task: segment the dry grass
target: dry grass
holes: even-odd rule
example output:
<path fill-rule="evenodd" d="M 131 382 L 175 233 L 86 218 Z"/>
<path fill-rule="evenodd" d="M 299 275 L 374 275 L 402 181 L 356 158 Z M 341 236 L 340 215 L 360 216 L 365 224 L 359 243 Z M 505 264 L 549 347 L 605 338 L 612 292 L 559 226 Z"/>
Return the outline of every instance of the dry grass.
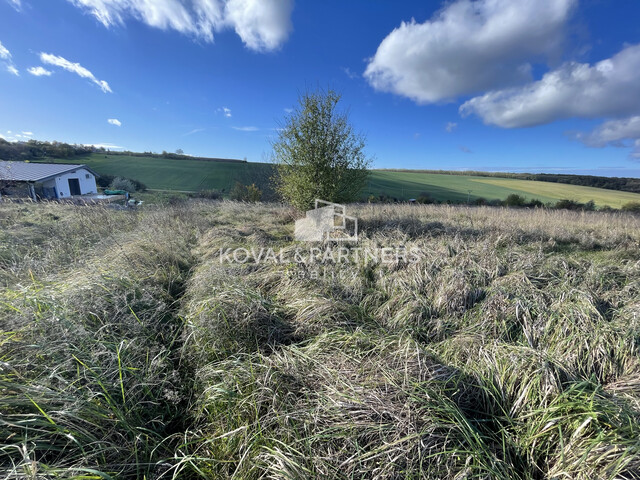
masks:
<path fill-rule="evenodd" d="M 350 210 L 361 219 L 361 248 L 402 247 L 420 249 L 420 261 L 326 263 L 317 279 L 309 275 L 315 267 L 295 264 L 220 263 L 219 248 L 283 248 L 290 254 L 297 246 L 291 238 L 296 211 L 276 205 L 192 202 L 131 212 L 63 205 L 1 205 L 0 290 L 0 466 L 6 478 L 373 478 L 640 479 L 640 218 L 624 214 L 431 206 L 355 206 Z"/>

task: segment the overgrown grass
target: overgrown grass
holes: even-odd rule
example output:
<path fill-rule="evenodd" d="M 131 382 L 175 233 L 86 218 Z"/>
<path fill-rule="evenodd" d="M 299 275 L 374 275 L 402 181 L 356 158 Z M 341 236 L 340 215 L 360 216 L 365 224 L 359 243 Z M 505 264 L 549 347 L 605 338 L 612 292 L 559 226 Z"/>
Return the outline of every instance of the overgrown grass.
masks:
<path fill-rule="evenodd" d="M 0 204 L 0 363 L 0 468 L 4 478 L 375 478 L 640 479 L 640 219 L 625 214 L 435 206 L 354 206 L 352 210 L 360 219 L 362 248 L 402 247 L 421 251 L 420 261 L 328 263 L 320 265 L 220 261 L 220 248 L 307 249 L 291 240 L 296 212 L 282 206 L 200 201 L 186 201 L 132 211 L 54 204 Z"/>

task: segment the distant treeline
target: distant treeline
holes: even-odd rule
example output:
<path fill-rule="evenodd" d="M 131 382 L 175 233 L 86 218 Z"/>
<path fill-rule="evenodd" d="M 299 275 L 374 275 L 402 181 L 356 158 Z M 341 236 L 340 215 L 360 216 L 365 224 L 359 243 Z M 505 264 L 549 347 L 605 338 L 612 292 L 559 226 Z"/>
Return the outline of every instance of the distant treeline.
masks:
<path fill-rule="evenodd" d="M 586 175 L 556 174 L 539 173 L 541 174 L 527 173 L 491 172 L 469 171 L 422 170 L 400 169 L 384 169 L 384 171 L 405 172 L 473 176 L 491 177 L 515 179 L 539 181 L 585 186 L 637 193 L 640 193 L 640 178 L 616 177 L 609 177 Z"/>
<path fill-rule="evenodd" d="M 178 153 L 171 153 L 164 151 L 162 153 L 121 151 L 112 151 L 108 150 L 103 147 L 96 147 L 87 145 L 69 144 L 55 141 L 51 142 L 34 140 L 30 140 L 23 142 L 10 142 L 0 137 L 0 160 L 24 161 L 27 160 L 41 160 L 47 158 L 70 159 L 74 157 L 93 153 L 115 155 L 141 157 L 164 158 L 179 160 L 192 160 L 222 162 L 231 162 L 246 163 L 246 160 L 214 158 L 200 157 L 194 157 Z"/>
<path fill-rule="evenodd" d="M 81 155 L 87 155 L 97 150 L 94 147 L 74 144 L 73 145 L 60 142 L 46 142 L 35 140 L 31 140 L 24 142 L 10 142 L 4 139 L 0 138 L 0 160 L 5 160 L 18 161 L 44 159 L 50 157 L 66 159 Z"/>

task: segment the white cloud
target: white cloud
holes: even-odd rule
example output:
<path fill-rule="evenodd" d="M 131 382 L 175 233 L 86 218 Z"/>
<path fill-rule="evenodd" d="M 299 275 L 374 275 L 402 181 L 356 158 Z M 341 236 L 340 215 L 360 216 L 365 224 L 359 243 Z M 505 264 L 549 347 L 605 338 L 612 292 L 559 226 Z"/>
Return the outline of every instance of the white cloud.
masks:
<path fill-rule="evenodd" d="M 88 79 L 100 87 L 104 93 L 111 93 L 112 91 L 110 87 L 106 81 L 97 79 L 92 72 L 82 66 L 78 63 L 73 63 L 63 57 L 45 53 L 41 53 L 40 58 L 43 63 L 60 67 L 70 72 L 75 73 L 81 77 Z"/>
<path fill-rule="evenodd" d="M 40 66 L 36 67 L 31 67 L 27 70 L 31 75 L 38 76 L 49 76 L 53 73 L 52 72 Z"/>
<path fill-rule="evenodd" d="M 565 25 L 577 0 L 458 0 L 448 4 L 428 21 L 419 24 L 414 20 L 404 22 L 384 39 L 366 68 L 365 77 L 374 88 L 404 96 L 423 104 L 454 99 L 459 96 L 518 84 L 531 79 L 531 61 L 557 55 L 563 41 Z"/>
<path fill-rule="evenodd" d="M 7 48 L 0 42 L 0 59 L 7 60 L 11 60 L 11 54 Z"/>
<path fill-rule="evenodd" d="M 205 131 L 205 129 L 203 128 L 196 128 L 182 135 L 184 137 L 188 136 Z"/>
<path fill-rule="evenodd" d="M 221 110 L 223 112 L 224 116 L 228 118 L 232 117 L 232 114 L 230 109 L 226 107 L 222 107 L 222 108 L 218 110 Z"/>
<path fill-rule="evenodd" d="M 13 63 L 11 54 L 9 50 L 0 42 L 0 59 L 8 72 L 14 75 L 19 76 L 19 72 Z"/>
<path fill-rule="evenodd" d="M 286 41 L 292 29 L 290 16 L 293 8 L 293 0 L 132 0 L 68 0 L 73 4 L 95 16 L 105 26 L 122 25 L 127 18 L 133 18 L 155 28 L 166 30 L 175 30 L 186 35 L 190 35 L 211 43 L 215 33 L 226 29 L 233 28 L 248 48 L 258 51 L 267 51 L 277 49 Z"/>
<path fill-rule="evenodd" d="M 22 9 L 22 5 L 21 0 L 7 0 L 7 1 L 16 11 L 20 12 Z"/>
<path fill-rule="evenodd" d="M 257 131 L 260 129 L 257 127 L 253 126 L 249 126 L 235 127 L 236 126 L 232 127 L 234 130 L 246 132 L 252 132 Z"/>
<path fill-rule="evenodd" d="M 458 124 L 454 122 L 448 122 L 445 127 L 445 129 L 448 133 L 452 133 L 457 128 Z"/>
<path fill-rule="evenodd" d="M 110 150 L 121 150 L 125 149 L 125 147 L 119 146 L 109 143 L 95 143 L 91 144 L 83 144 L 86 146 L 91 146 L 97 148 L 104 148 Z"/>
<path fill-rule="evenodd" d="M 638 75 L 640 71 L 640 44 L 627 47 L 614 56 L 593 65 L 573 62 L 565 63 L 557 69 L 546 73 L 540 80 L 521 87 L 490 92 L 467 101 L 459 108 L 462 115 L 476 114 L 482 118 L 485 123 L 507 128 L 527 127 L 549 123 L 557 120 L 575 117 L 583 118 L 618 117 L 640 114 L 640 81 Z"/>
<path fill-rule="evenodd" d="M 348 67 L 341 67 L 342 70 L 349 79 L 356 79 L 360 76 L 358 74 L 354 72 Z"/>
<path fill-rule="evenodd" d="M 123 124 L 117 119 L 113 118 L 109 118 L 108 120 L 107 118 L 107 122 L 112 125 L 120 127 Z"/>
<path fill-rule="evenodd" d="M 27 131 L 22 131 L 22 134 L 25 136 L 33 136 L 33 132 Z"/>
<path fill-rule="evenodd" d="M 589 133 L 578 132 L 573 134 L 576 139 L 582 142 L 589 147 L 600 148 L 607 146 L 622 147 L 634 147 L 629 156 L 635 159 L 640 159 L 640 115 L 624 119 L 607 121 Z"/>
<path fill-rule="evenodd" d="M 286 41 L 292 29 L 290 17 L 293 9 L 293 0 L 229 0 L 226 4 L 226 19 L 234 28 L 236 32 L 250 49 L 258 51 L 267 51 L 276 49 Z"/>

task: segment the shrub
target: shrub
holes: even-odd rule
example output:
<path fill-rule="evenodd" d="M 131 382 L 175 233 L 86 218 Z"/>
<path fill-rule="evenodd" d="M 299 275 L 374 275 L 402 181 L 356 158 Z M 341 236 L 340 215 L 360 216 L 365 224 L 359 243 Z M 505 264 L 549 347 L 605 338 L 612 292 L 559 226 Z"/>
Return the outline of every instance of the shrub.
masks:
<path fill-rule="evenodd" d="M 222 194 L 220 191 L 216 190 L 201 190 L 189 196 L 196 198 L 213 200 L 217 200 L 222 199 Z"/>
<path fill-rule="evenodd" d="M 434 201 L 429 193 L 426 192 L 422 192 L 416 199 L 417 203 L 424 204 L 430 204 L 434 203 Z"/>
<path fill-rule="evenodd" d="M 135 180 L 122 177 L 111 177 L 112 179 L 109 184 L 107 188 L 114 190 L 124 190 L 131 193 L 134 192 L 145 191 L 147 186 L 140 182 Z"/>
<path fill-rule="evenodd" d="M 239 201 L 250 202 L 254 203 L 260 201 L 262 197 L 262 192 L 255 184 L 247 185 L 249 186 L 244 185 L 237 181 L 230 194 L 231 199 Z"/>
<path fill-rule="evenodd" d="M 640 202 L 636 201 L 632 201 L 624 204 L 621 209 L 624 211 L 636 213 L 640 213 Z"/>
<path fill-rule="evenodd" d="M 504 200 L 504 204 L 505 206 L 514 207 L 521 207 L 525 206 L 526 202 L 526 198 L 522 196 L 517 194 L 511 194 Z"/>
<path fill-rule="evenodd" d="M 554 208 L 559 209 L 574 210 L 591 211 L 595 211 L 595 201 L 591 200 L 583 204 L 578 202 L 578 201 L 566 199 L 562 199 L 557 202 L 554 206 Z"/>

